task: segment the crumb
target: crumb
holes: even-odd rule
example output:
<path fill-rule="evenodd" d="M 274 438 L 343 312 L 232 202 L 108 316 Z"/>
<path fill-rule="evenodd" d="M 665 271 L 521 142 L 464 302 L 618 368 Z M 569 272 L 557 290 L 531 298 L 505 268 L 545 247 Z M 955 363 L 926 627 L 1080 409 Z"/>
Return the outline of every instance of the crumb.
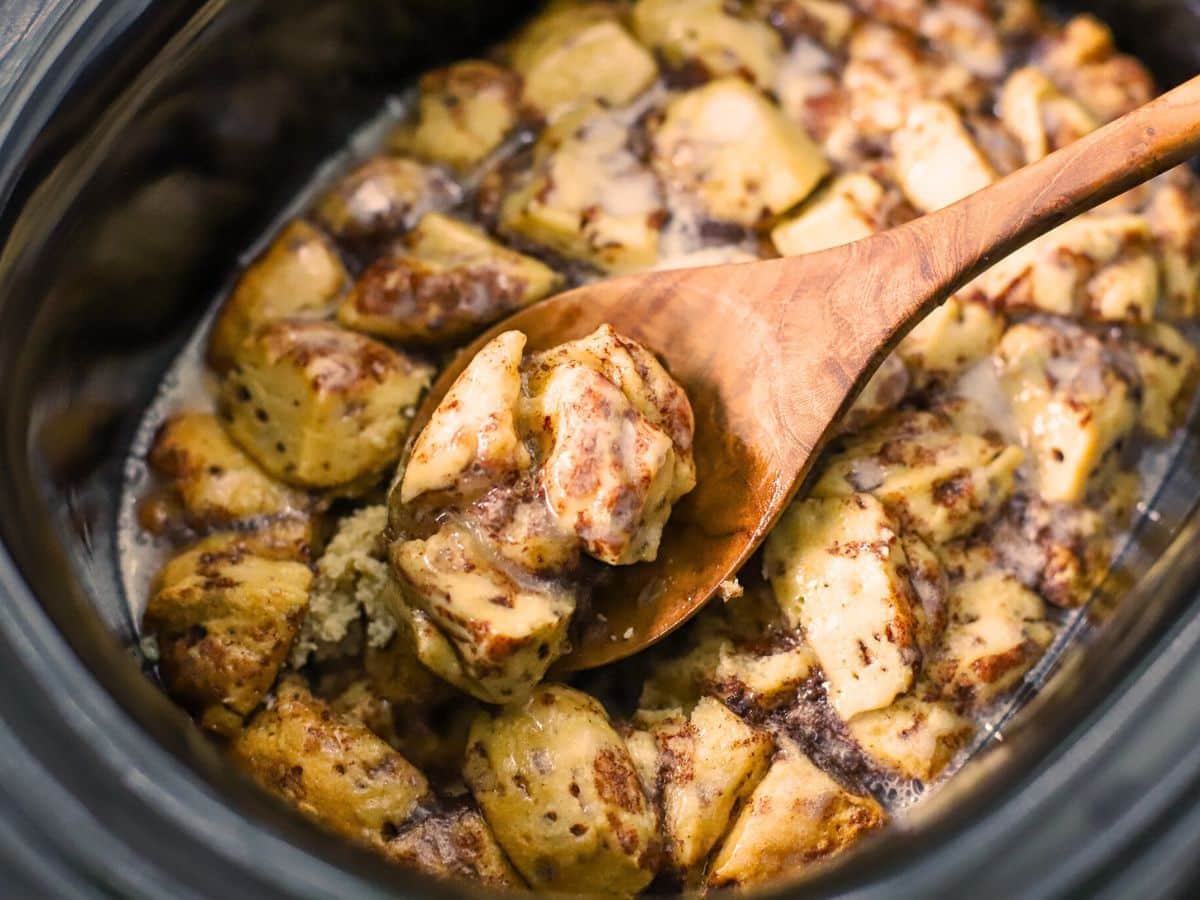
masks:
<path fill-rule="evenodd" d="M 717 589 L 717 594 L 723 602 L 727 602 L 741 598 L 744 594 L 744 589 L 736 577 L 721 582 Z"/>
<path fill-rule="evenodd" d="M 389 595 L 398 590 L 377 539 L 387 522 L 387 507 L 380 505 L 365 508 L 343 519 L 317 564 L 317 576 L 310 591 L 309 611 L 292 653 L 292 666 L 298 668 L 305 664 L 314 651 L 332 648 L 346 639 L 354 623 L 365 617 L 367 643 L 375 648 L 385 646 L 395 633 L 396 624 Z"/>

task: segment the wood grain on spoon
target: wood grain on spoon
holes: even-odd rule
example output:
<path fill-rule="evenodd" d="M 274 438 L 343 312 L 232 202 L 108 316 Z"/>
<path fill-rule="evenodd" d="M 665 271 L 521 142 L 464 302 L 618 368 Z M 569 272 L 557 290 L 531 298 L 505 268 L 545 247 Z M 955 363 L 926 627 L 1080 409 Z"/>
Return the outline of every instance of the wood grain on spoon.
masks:
<path fill-rule="evenodd" d="M 592 606 L 604 619 L 593 617 L 559 670 L 579 670 L 614 661 L 654 643 L 695 613 L 746 562 L 796 492 L 842 413 L 896 343 L 930 310 L 998 260 L 1065 221 L 1200 153 L 1200 78 L 1196 78 L 1113 123 L 948 208 L 860 242 L 801 257 L 643 274 L 595 283 L 530 306 L 496 326 L 462 351 L 436 381 L 413 424 L 416 435 L 463 367 L 485 343 L 504 330 L 518 329 L 526 334 L 532 351 L 584 336 L 605 322 L 657 352 L 687 392 L 696 413 L 697 488 L 675 507 L 655 562 L 617 568 L 597 590 Z"/>

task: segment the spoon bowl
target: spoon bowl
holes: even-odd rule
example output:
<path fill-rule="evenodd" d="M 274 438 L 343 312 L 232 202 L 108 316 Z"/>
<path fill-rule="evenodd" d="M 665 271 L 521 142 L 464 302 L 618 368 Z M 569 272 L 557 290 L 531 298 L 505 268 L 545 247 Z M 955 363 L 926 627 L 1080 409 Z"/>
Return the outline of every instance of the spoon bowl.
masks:
<path fill-rule="evenodd" d="M 1200 81 L 1199 77 L 1063 149 L 942 210 L 858 242 L 799 257 L 641 274 L 592 283 L 527 307 L 489 330 L 457 355 L 429 391 L 412 426 L 417 435 L 469 360 L 495 336 L 510 329 L 525 332 L 531 352 L 584 336 L 605 323 L 656 352 L 687 393 L 695 412 L 696 488 L 675 506 L 655 561 L 612 569 L 593 594 L 593 612 L 558 671 L 581 670 L 615 661 L 655 643 L 698 611 L 747 561 L 793 497 L 858 392 L 897 343 L 923 316 L 993 263 L 1065 221 L 1200 153 Z"/>

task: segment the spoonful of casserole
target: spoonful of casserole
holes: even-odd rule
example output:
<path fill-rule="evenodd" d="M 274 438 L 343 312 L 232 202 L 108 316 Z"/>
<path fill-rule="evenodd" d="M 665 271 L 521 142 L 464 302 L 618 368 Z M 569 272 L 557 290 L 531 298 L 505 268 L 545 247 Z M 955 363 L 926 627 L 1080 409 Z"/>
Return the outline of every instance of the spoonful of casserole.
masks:
<path fill-rule="evenodd" d="M 575 671 L 616 661 L 660 640 L 725 588 L 770 531 L 858 394 L 891 350 L 919 320 L 992 264 L 1064 222 L 1171 168 L 1200 151 L 1200 79 L 1194 79 L 1143 107 L 946 208 L 876 236 L 805 256 L 632 275 L 587 285 L 529 306 L 491 329 L 459 354 L 433 385 L 415 419 L 410 446 L 390 495 L 389 554 L 393 569 L 417 601 L 407 612 L 424 661 L 478 697 L 502 703 L 552 666 Z M 929 181 L 959 195 L 953 159 Z M 924 147 L 932 167 L 954 147 Z M 481 555 L 484 544 L 504 565 L 490 568 Z"/>

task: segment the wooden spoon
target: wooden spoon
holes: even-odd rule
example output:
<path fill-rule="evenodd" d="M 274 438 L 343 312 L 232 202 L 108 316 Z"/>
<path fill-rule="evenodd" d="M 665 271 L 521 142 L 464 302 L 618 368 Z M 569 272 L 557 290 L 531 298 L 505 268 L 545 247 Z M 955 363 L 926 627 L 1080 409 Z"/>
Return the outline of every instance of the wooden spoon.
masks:
<path fill-rule="evenodd" d="M 838 420 L 882 360 L 921 318 L 993 263 L 1063 222 L 1183 162 L 1200 151 L 1200 78 L 1194 79 L 1128 115 L 950 207 L 859 242 L 800 257 L 641 274 L 590 284 L 534 304 L 500 323 L 462 351 L 436 381 L 418 413 L 412 433 L 416 435 L 468 361 L 497 334 L 514 328 L 527 334 L 530 351 L 584 336 L 605 322 L 657 352 L 688 393 L 696 414 L 697 487 L 674 510 L 656 561 L 614 569 L 612 580 L 598 587 L 593 606 L 604 618 L 587 623 L 572 653 L 559 662 L 559 671 L 580 670 L 618 660 L 659 640 L 694 614 L 748 559 L 798 490 Z"/>

